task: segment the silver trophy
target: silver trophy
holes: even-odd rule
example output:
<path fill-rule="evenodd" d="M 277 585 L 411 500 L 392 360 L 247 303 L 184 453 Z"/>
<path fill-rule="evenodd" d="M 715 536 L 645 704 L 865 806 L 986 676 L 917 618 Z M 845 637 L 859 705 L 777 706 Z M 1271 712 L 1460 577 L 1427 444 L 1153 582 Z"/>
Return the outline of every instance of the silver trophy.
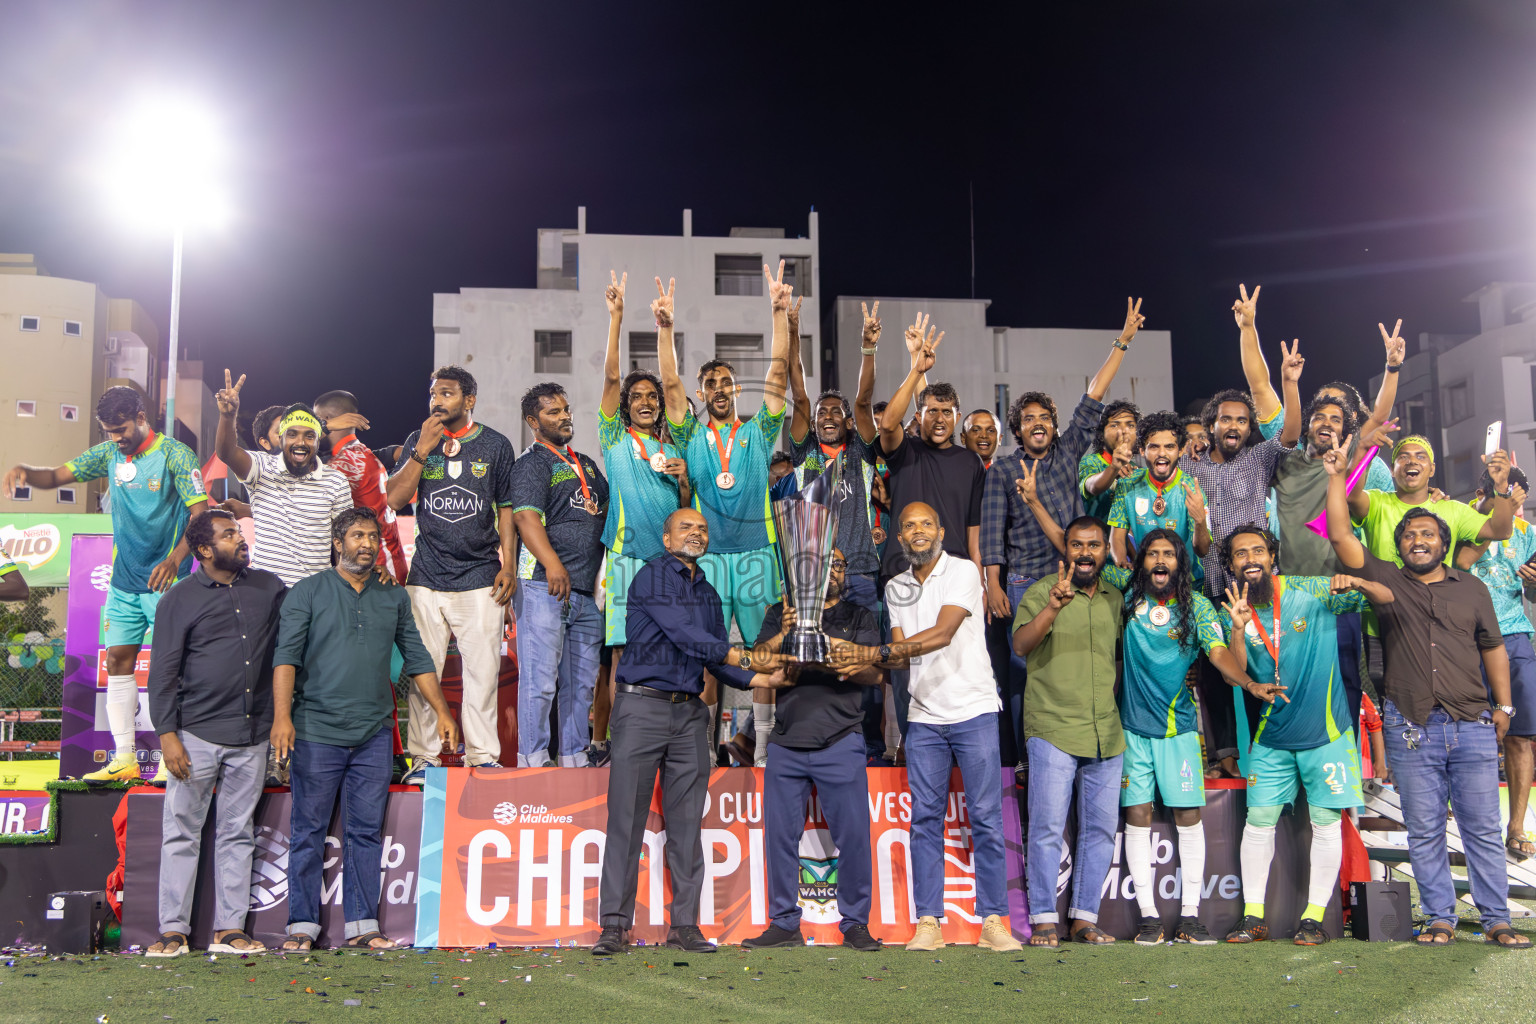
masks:
<path fill-rule="evenodd" d="M 840 492 L 843 458 L 842 453 L 816 478 L 796 495 L 773 503 L 773 517 L 778 539 L 783 579 L 785 583 L 785 606 L 796 609 L 796 624 L 783 641 L 781 652 L 801 663 L 826 663 L 830 653 L 830 641 L 820 626 L 831 569 L 832 555 L 838 528 L 838 515 L 834 506 Z"/>

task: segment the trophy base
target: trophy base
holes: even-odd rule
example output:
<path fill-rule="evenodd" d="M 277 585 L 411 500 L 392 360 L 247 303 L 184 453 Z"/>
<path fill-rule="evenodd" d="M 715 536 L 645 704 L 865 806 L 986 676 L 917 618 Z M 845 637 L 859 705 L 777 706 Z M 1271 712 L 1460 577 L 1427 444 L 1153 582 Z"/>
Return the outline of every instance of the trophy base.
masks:
<path fill-rule="evenodd" d="M 825 663 L 830 655 L 830 641 L 826 634 L 819 629 L 803 629 L 796 628 L 787 635 L 781 645 L 781 652 L 802 663 Z"/>

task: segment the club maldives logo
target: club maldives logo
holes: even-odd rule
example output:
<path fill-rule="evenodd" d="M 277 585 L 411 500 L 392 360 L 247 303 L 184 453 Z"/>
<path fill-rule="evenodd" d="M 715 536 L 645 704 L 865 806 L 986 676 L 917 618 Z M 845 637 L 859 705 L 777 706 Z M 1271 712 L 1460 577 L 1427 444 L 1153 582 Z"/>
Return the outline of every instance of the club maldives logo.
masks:
<path fill-rule="evenodd" d="M 434 491 L 420 503 L 436 517 L 448 522 L 457 522 L 471 517 L 479 513 L 480 499 L 472 492 L 457 485 L 451 485 Z"/>
<path fill-rule="evenodd" d="M 836 903 L 838 874 L 838 862 L 837 849 L 827 829 L 807 829 L 802 836 L 799 847 L 798 902 L 806 919 L 813 923 L 834 923 L 840 921 L 841 916 Z"/>
<path fill-rule="evenodd" d="M 26 527 L 18 527 L 11 525 L 0 526 L 0 546 L 11 560 L 29 569 L 37 570 L 52 560 L 63 547 L 60 531 L 56 526 L 47 523 Z"/>

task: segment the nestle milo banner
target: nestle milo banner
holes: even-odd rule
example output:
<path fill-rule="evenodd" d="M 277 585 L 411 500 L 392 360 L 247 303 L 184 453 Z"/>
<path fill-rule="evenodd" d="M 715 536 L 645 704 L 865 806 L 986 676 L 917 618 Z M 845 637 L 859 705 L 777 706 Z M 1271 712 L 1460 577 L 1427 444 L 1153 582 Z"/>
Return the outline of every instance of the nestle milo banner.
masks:
<path fill-rule="evenodd" d="M 75 534 L 112 534 L 111 515 L 103 514 L 65 514 L 49 515 L 0 513 L 0 546 L 11 559 L 19 565 L 26 580 L 32 587 L 62 587 L 68 585 L 71 560 L 71 540 Z"/>

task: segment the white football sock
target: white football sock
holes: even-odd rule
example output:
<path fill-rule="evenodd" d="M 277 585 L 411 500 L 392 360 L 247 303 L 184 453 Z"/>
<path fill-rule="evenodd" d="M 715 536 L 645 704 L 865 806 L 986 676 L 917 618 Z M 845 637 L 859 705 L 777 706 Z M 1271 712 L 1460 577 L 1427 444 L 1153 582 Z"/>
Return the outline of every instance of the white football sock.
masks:
<path fill-rule="evenodd" d="M 1182 896 L 1181 917 L 1197 917 L 1205 871 L 1206 850 L 1203 824 L 1198 822 L 1189 826 L 1177 826 L 1180 864 L 1182 879 Z"/>
<path fill-rule="evenodd" d="M 755 766 L 762 767 L 766 765 L 769 739 L 775 725 L 775 704 L 752 701 L 754 721 L 754 737 L 755 741 L 754 760 Z"/>
<path fill-rule="evenodd" d="M 1331 824 L 1321 825 L 1313 822 L 1310 862 L 1310 875 L 1308 889 L 1309 904 L 1318 907 L 1326 907 L 1339 886 L 1339 875 L 1342 858 L 1342 842 L 1341 821 L 1335 819 Z"/>
<path fill-rule="evenodd" d="M 135 676 L 130 673 L 121 675 L 108 675 L 107 680 L 107 689 L 105 705 L 110 730 L 113 736 L 116 751 L 114 760 L 120 760 L 135 757 L 136 749 L 136 736 L 135 721 L 139 705 L 139 693 Z"/>
<path fill-rule="evenodd" d="M 1267 878 L 1275 848 L 1275 826 L 1257 826 L 1251 823 L 1245 823 L 1240 850 L 1240 858 L 1245 904 L 1260 906 L 1264 905 L 1267 886 Z"/>
<path fill-rule="evenodd" d="M 1154 894 L 1153 873 L 1151 859 L 1151 827 L 1140 827 L 1127 824 L 1124 828 L 1124 841 L 1123 846 L 1125 863 L 1133 881 L 1138 906 L 1143 917 L 1157 917 Z"/>

